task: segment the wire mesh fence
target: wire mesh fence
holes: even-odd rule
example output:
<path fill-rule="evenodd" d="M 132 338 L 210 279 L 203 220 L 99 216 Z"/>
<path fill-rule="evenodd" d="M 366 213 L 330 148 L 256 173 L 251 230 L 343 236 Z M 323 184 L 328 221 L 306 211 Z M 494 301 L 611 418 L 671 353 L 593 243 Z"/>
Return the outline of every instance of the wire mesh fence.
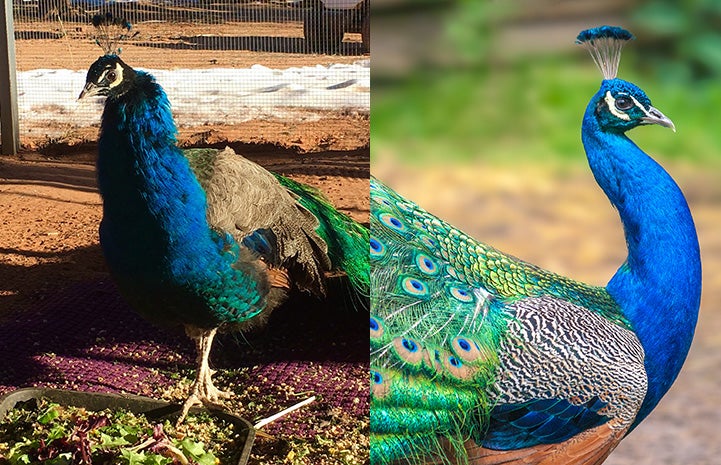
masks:
<path fill-rule="evenodd" d="M 367 124 L 370 101 L 369 0 L 233 1 L 187 0 L 144 0 L 106 3 L 102 0 L 14 0 L 13 8 L 15 28 L 20 132 L 22 142 L 27 145 L 92 140 L 96 137 L 103 101 L 88 102 L 76 100 L 84 84 L 86 68 L 103 52 L 95 43 L 96 29 L 90 24 L 93 15 L 107 12 L 130 21 L 136 34 L 120 44 L 122 57 L 130 66 L 150 71 L 167 92 L 183 139 L 183 128 L 190 134 L 198 134 L 210 127 L 226 127 L 261 120 L 282 121 L 287 126 L 302 121 L 349 117 Z"/>

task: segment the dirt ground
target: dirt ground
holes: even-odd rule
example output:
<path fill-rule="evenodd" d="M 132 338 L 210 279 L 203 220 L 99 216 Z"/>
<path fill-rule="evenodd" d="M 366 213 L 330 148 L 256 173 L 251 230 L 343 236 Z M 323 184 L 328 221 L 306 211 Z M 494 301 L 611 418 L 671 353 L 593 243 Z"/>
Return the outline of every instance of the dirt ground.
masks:
<path fill-rule="evenodd" d="M 9 321 L 42 306 L 78 283 L 96 283 L 107 281 L 109 277 L 98 243 L 98 226 L 102 216 L 102 203 L 96 187 L 93 159 L 94 151 L 79 151 L 61 158 L 51 158 L 36 152 L 27 152 L 20 157 L 0 158 L 0 321 Z M 320 189 L 338 209 L 367 225 L 369 209 L 368 195 L 369 156 L 367 147 L 348 151 L 328 151 L 306 154 L 269 144 L 235 144 L 236 151 L 272 170 Z M 333 420 L 322 421 L 317 425 L 310 418 L 306 423 L 317 427 L 319 440 L 295 439 L 289 442 L 285 435 L 261 436 L 255 441 L 250 463 L 267 464 L 284 463 L 313 464 L 362 463 L 367 453 L 367 423 L 338 409 L 327 412 L 327 404 L 312 414 L 321 418 L 330 414 Z M 284 400 L 283 396 L 266 396 L 260 404 L 251 393 L 236 387 L 236 391 L 247 395 L 234 400 L 229 408 L 251 419 L 257 417 L 259 407 L 279 412 Z M 176 401 L 184 396 L 173 390 L 161 393 L 169 400 Z M 221 380 L 220 387 L 228 389 L 227 381 Z"/>
<path fill-rule="evenodd" d="M 138 32 L 137 36 L 122 45 L 122 55 L 125 60 L 138 66 L 165 69 L 190 68 L 244 68 L 257 64 L 278 69 L 300 66 L 314 66 L 318 64 L 352 63 L 370 56 L 362 54 L 360 34 L 346 33 L 340 55 L 306 54 L 302 22 L 273 23 L 268 22 L 208 24 L 185 22 L 160 22 L 148 21 L 135 24 L 133 30 Z M 95 29 L 89 23 L 62 23 L 58 21 L 16 22 L 16 54 L 18 71 L 43 68 L 85 69 L 103 52 L 94 42 Z"/>
<path fill-rule="evenodd" d="M 97 229 L 102 216 L 101 200 L 96 188 L 94 166 L 94 152 L 88 150 L 60 158 L 51 158 L 36 152 L 27 152 L 18 157 L 0 159 L 0 285 L 0 316 L 12 309 L 22 308 L 48 296 L 53 289 L 67 286 L 73 282 L 107 276 L 107 272 L 98 248 Z M 232 144 L 236 151 L 272 170 L 321 189 L 338 209 L 347 213 L 360 222 L 368 223 L 368 174 L 369 166 L 367 149 L 303 154 L 270 145 L 248 145 Z M 41 274 L 34 273 L 34 269 L 43 270 Z"/>

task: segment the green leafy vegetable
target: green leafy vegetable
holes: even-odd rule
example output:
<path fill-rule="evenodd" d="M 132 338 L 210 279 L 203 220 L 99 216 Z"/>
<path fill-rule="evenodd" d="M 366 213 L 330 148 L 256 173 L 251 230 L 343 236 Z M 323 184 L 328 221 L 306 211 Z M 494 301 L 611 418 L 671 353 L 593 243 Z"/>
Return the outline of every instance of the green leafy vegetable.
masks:
<path fill-rule="evenodd" d="M 160 423 L 152 423 L 142 415 L 122 410 L 113 411 L 91 412 L 81 408 L 67 407 L 41 399 L 18 404 L 0 423 L 0 457 L 7 457 L 8 465 L 85 465 L 96 464 L 151 465 L 217 465 L 238 463 L 237 455 L 242 448 L 236 443 L 242 440 L 230 424 L 206 414 L 192 416 L 177 429 L 167 420 Z"/>

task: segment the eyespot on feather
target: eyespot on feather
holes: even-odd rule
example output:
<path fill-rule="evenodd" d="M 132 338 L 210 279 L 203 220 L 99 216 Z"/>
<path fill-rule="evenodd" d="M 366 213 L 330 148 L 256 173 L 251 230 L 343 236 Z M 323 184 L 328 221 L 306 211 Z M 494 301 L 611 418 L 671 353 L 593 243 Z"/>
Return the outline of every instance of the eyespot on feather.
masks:
<path fill-rule="evenodd" d="M 370 254 L 371 258 L 380 258 L 384 256 L 386 252 L 386 248 L 383 242 L 372 236 L 371 235 L 370 242 Z"/>
<path fill-rule="evenodd" d="M 423 297 L 428 295 L 428 286 L 422 281 L 418 279 L 411 277 L 406 277 L 401 279 L 401 288 L 406 294 L 418 297 Z"/>
<path fill-rule="evenodd" d="M 374 370 L 370 370 L 371 395 L 377 399 L 381 399 L 387 396 L 390 391 L 389 381 L 381 372 Z"/>
<path fill-rule="evenodd" d="M 438 245 L 436 241 L 430 237 L 426 235 L 421 235 L 419 238 L 422 244 L 431 249 L 436 249 Z"/>
<path fill-rule="evenodd" d="M 474 301 L 474 297 L 472 293 L 467 289 L 460 287 L 454 286 L 449 287 L 449 292 L 453 298 L 461 302 L 466 303 L 470 303 Z M 453 274 L 457 276 L 458 274 L 453 269 Z"/>
<path fill-rule="evenodd" d="M 423 274 L 430 275 L 434 275 L 438 274 L 440 268 L 432 258 L 425 254 L 417 254 L 414 261 L 417 267 Z"/>
<path fill-rule="evenodd" d="M 386 226 L 391 229 L 400 232 L 406 232 L 407 228 L 405 224 L 398 218 L 394 216 L 390 213 L 383 213 L 378 215 L 378 219 Z"/>
<path fill-rule="evenodd" d="M 384 328 L 382 324 L 378 319 L 374 317 L 370 317 L 370 339 L 379 339 L 383 336 L 384 332 Z"/>
<path fill-rule="evenodd" d="M 387 199 L 383 197 L 378 197 L 377 200 L 377 202 L 387 206 L 389 207 L 393 207 L 393 203 Z"/>
<path fill-rule="evenodd" d="M 464 364 L 461 359 L 452 354 L 445 354 L 442 358 L 442 362 L 446 372 L 448 374 L 454 378 L 465 381 L 473 379 L 477 371 L 476 367 L 470 365 Z"/>
<path fill-rule="evenodd" d="M 416 366 L 420 365 L 423 360 L 423 349 L 417 342 L 409 338 L 398 337 L 393 339 L 392 343 L 395 351 L 402 360 L 407 363 Z"/>
<path fill-rule="evenodd" d="M 458 336 L 451 341 L 451 346 L 454 353 L 460 360 L 466 363 L 471 363 L 484 361 L 484 353 L 476 342 L 471 339 L 460 336 Z"/>

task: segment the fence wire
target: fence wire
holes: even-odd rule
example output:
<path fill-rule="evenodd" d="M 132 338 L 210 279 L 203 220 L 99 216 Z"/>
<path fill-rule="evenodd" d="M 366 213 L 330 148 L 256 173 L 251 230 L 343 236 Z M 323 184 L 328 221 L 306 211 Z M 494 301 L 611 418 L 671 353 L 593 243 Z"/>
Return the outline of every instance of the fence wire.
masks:
<path fill-rule="evenodd" d="M 241 124 L 251 120 L 275 119 L 290 122 L 333 115 L 368 115 L 370 102 L 369 0 L 235 1 L 183 0 L 145 0 L 106 3 L 102 0 L 13 0 L 16 44 L 19 113 L 21 140 L 62 141 L 71 134 L 82 134 L 83 140 L 96 137 L 103 102 L 76 101 L 84 84 L 87 67 L 103 52 L 95 43 L 96 32 L 90 23 L 93 15 L 107 12 L 130 21 L 137 35 L 123 42 L 121 56 L 130 66 L 151 72 L 168 93 L 177 124 L 182 128 L 196 128 L 200 126 Z"/>

